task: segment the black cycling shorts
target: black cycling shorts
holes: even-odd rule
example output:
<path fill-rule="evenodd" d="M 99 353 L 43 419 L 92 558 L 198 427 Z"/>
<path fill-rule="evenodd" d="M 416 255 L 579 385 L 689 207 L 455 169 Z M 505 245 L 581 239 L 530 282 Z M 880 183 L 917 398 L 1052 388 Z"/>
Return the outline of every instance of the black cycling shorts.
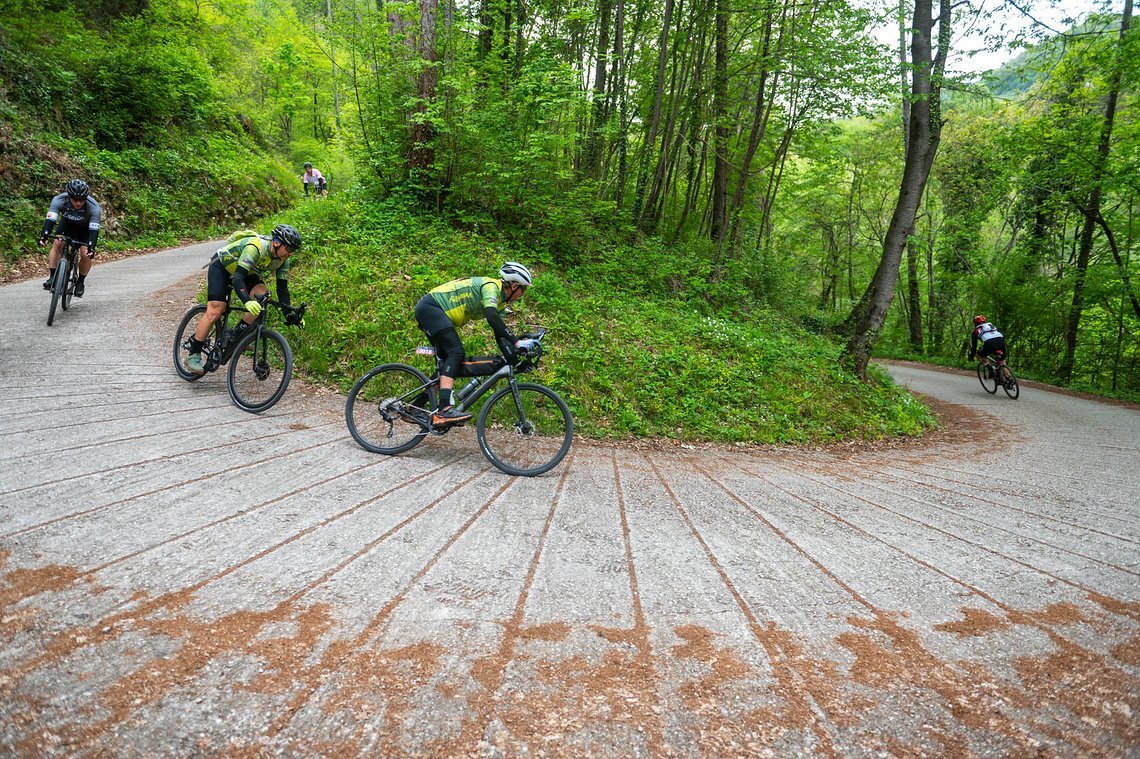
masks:
<path fill-rule="evenodd" d="M 219 260 L 214 260 L 208 268 L 207 287 L 207 301 L 228 301 L 230 297 L 232 277 Z M 247 273 L 244 279 L 250 292 L 258 284 L 262 284 L 260 277 L 252 273 Z"/>
<path fill-rule="evenodd" d="M 464 348 L 453 323 L 436 301 L 429 294 L 422 297 L 415 307 L 415 318 L 420 328 L 425 332 L 436 351 L 441 375 L 452 377 L 458 376 L 459 369 L 466 357 Z"/>
<path fill-rule="evenodd" d="M 1004 354 L 1006 347 L 1004 337 L 997 337 L 984 341 L 978 351 L 978 355 L 983 357 L 994 353 L 1000 351 Z"/>

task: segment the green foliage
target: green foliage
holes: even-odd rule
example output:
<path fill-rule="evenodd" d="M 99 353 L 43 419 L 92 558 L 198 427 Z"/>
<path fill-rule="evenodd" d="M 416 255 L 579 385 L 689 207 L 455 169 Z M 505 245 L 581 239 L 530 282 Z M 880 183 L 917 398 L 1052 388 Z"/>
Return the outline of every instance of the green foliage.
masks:
<path fill-rule="evenodd" d="M 684 266 L 701 258 L 673 250 L 680 262 L 667 271 L 651 273 L 648 262 L 662 260 L 657 244 L 627 246 L 564 270 L 549 259 L 515 247 L 496 230 L 475 231 L 411 212 L 408 198 L 374 202 L 348 192 L 322 203 L 305 204 L 287 215 L 307 239 L 304 253 L 295 260 L 293 294 L 313 305 L 303 333 L 291 338 L 300 368 L 313 381 L 330 382 L 343 392 L 371 366 L 388 361 L 409 362 L 431 370 L 412 350 L 426 340 L 411 317 L 415 302 L 432 287 L 457 276 L 493 275 L 502 260 L 514 258 L 535 266 L 536 282 L 509 321 L 518 332 L 527 324 L 550 328 L 548 352 L 536 377 L 566 397 L 582 434 L 613 438 L 652 436 L 732 442 L 811 442 L 920 433 L 935 422 L 923 405 L 881 377 L 866 385 L 843 369 L 838 346 L 772 312 L 706 314 L 685 302 L 707 306 L 704 273 Z M 461 330 L 469 354 L 493 352 L 489 329 L 478 325 Z"/>

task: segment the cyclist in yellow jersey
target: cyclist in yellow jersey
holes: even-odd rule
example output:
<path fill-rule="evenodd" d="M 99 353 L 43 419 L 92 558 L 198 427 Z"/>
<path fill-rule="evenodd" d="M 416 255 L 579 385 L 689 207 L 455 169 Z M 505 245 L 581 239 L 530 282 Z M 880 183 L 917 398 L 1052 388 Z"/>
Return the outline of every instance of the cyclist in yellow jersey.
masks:
<path fill-rule="evenodd" d="M 231 288 L 238 296 L 247 311 L 237 327 L 239 331 L 250 325 L 262 310 L 261 298 L 268 295 L 268 288 L 263 280 L 275 275 L 278 300 L 285 306 L 289 306 L 288 275 L 291 255 L 302 247 L 301 236 L 295 228 L 285 223 L 275 226 L 271 236 L 239 235 L 214 254 L 208 269 L 207 282 L 207 310 L 198 323 L 190 344 L 185 366 L 191 372 L 201 375 L 205 371 L 202 350 L 210 330 L 219 317 L 223 314 L 230 297 Z M 288 316 L 286 323 L 299 323 L 290 320 L 295 317 Z"/>
<path fill-rule="evenodd" d="M 515 352 L 517 340 L 503 321 L 501 313 L 511 303 L 517 302 L 532 283 L 531 272 L 524 266 L 515 262 L 506 262 L 499 271 L 500 279 L 473 277 L 454 280 L 435 288 L 421 298 L 415 309 L 415 318 L 421 329 L 426 333 L 440 360 L 439 405 L 432 415 L 432 423 L 438 427 L 450 426 L 470 419 L 470 413 L 456 411 L 452 406 L 452 391 L 456 375 L 466 355 L 456 328 L 475 318 L 484 317 L 493 331 L 502 352 L 510 360 Z"/>

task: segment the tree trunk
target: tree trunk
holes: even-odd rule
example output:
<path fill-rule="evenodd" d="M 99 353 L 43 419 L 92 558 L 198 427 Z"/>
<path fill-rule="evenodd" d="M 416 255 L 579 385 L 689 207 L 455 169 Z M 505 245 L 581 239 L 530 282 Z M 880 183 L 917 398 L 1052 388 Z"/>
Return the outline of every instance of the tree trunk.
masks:
<path fill-rule="evenodd" d="M 912 348 L 921 354 L 923 347 L 922 316 L 920 295 L 918 281 L 918 254 L 917 245 L 910 241 L 907 245 L 908 299 L 908 314 L 909 340 Z"/>
<path fill-rule="evenodd" d="M 939 143 L 941 127 L 940 100 L 941 79 L 950 40 L 950 0 L 940 1 L 939 42 L 937 57 L 932 56 L 932 35 L 934 24 L 931 0 L 915 0 L 912 30 L 911 57 L 913 68 L 911 120 L 903 176 L 895 208 L 884 239 L 882 258 L 864 294 L 847 319 L 848 341 L 846 349 L 857 375 L 864 379 L 873 348 L 894 296 L 902 255 L 914 227 L 920 202 Z"/>
<path fill-rule="evenodd" d="M 417 78 L 417 101 L 412 118 L 413 122 L 409 155 L 409 168 L 412 175 L 420 174 L 420 182 L 429 173 L 434 160 L 434 142 L 435 130 L 428 114 L 429 107 L 435 100 L 437 84 L 436 22 L 439 0 L 420 0 L 420 29 L 419 52 L 423 66 Z"/>
<path fill-rule="evenodd" d="M 600 15 L 596 51 L 596 63 L 594 75 L 592 111 L 592 118 L 585 151 L 583 172 L 588 176 L 597 178 L 600 174 L 602 135 L 608 116 L 606 109 L 606 64 L 609 51 L 609 25 L 611 10 L 611 0 L 600 0 Z"/>
<path fill-rule="evenodd" d="M 727 154 L 728 126 L 726 121 L 727 107 L 727 30 L 729 11 L 729 0 L 716 0 L 715 23 L 715 65 L 713 85 L 713 107 L 714 143 L 713 152 L 714 158 L 710 231 L 711 238 L 718 241 L 718 247 L 723 244 L 723 237 L 726 231 L 727 184 L 728 168 Z"/>
<path fill-rule="evenodd" d="M 635 223 L 639 225 L 643 223 L 644 194 L 649 172 L 649 167 L 653 162 L 659 129 L 661 124 L 661 112 L 663 103 L 666 66 L 668 55 L 668 41 L 674 4 L 673 0 L 665 0 L 664 15 L 660 38 L 656 83 L 656 89 L 652 114 L 648 128 L 648 134 L 642 149 L 642 162 L 638 177 L 633 214 Z"/>
<path fill-rule="evenodd" d="M 1100 215 L 1101 181 L 1111 148 L 1111 138 L 1123 67 L 1122 55 L 1126 36 L 1129 28 L 1132 9 L 1132 0 L 1126 0 L 1121 22 L 1120 42 L 1113 66 L 1100 138 L 1097 163 L 1093 170 L 1092 185 L 1087 202 L 1079 246 L 1073 297 L 1065 334 L 1065 354 L 1058 371 L 1059 378 L 1066 383 L 1072 379 L 1080 323 L 1083 307 L 1084 288 L 1092 246 L 1095 219 Z"/>
<path fill-rule="evenodd" d="M 614 49 L 615 85 L 618 95 L 618 171 L 616 195 L 618 209 L 623 207 L 627 176 L 627 107 L 625 75 L 624 24 L 624 0 L 616 0 Z"/>

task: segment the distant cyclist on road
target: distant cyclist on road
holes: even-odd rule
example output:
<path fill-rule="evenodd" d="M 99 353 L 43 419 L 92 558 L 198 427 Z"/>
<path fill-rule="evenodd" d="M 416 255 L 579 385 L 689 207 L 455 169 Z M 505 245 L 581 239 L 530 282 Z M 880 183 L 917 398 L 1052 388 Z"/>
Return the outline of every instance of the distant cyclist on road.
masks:
<path fill-rule="evenodd" d="M 532 283 L 531 273 L 524 265 L 507 261 L 499 271 L 500 279 L 473 277 L 454 280 L 435 288 L 421 298 L 415 308 L 415 319 L 436 350 L 440 362 L 439 405 L 432 415 L 432 425 L 446 427 L 469 420 L 472 414 L 455 410 L 452 405 L 452 392 L 456 375 L 466 355 L 456 329 L 472 319 L 485 318 L 494 333 L 501 350 L 508 360 L 513 358 L 518 341 L 505 324 L 501 314 L 509 304 L 519 301 Z"/>
<path fill-rule="evenodd" d="M 40 247 L 45 246 L 59 222 L 59 234 L 84 243 L 80 246 L 79 277 L 74 289 L 74 296 L 80 298 L 84 295 L 86 277 L 92 268 L 101 221 L 101 207 L 94 197 L 90 196 L 88 184 L 81 179 L 75 178 L 67 183 L 65 191 L 55 196 L 51 201 L 44 226 L 38 243 Z M 49 255 L 49 275 L 42 288 L 49 291 L 53 288 L 56 269 L 62 253 L 64 241 L 58 238 L 52 244 Z"/>
<path fill-rule="evenodd" d="M 316 194 L 326 198 L 328 193 L 326 180 L 319 170 L 314 169 L 311 162 L 304 162 L 304 172 L 302 179 L 305 195 L 308 196 L 310 191 L 310 185 L 312 185 Z"/>
<path fill-rule="evenodd" d="M 977 356 L 978 360 L 982 360 L 985 356 L 994 355 L 1000 367 L 1005 365 L 1005 353 L 1006 347 L 1003 334 L 991 323 L 987 321 L 985 315 L 978 315 L 973 318 L 974 327 L 971 337 L 971 345 L 968 356 L 971 361 Z"/>
<path fill-rule="evenodd" d="M 268 289 L 263 280 L 275 274 L 277 299 L 286 307 L 290 304 L 288 277 L 292 254 L 301 249 L 302 241 L 299 233 L 293 226 L 282 224 L 275 227 L 271 236 L 261 236 L 254 233 L 235 233 L 225 246 L 215 253 L 209 265 L 207 281 L 207 310 L 198 323 L 189 347 L 189 354 L 185 363 L 187 370 L 197 374 L 204 374 L 204 363 L 201 353 L 212 326 L 224 312 L 232 289 L 238 296 L 247 311 L 237 329 L 244 330 L 262 311 L 261 299 L 268 295 Z M 287 313 L 286 323 L 299 324 L 299 318 Z"/>

